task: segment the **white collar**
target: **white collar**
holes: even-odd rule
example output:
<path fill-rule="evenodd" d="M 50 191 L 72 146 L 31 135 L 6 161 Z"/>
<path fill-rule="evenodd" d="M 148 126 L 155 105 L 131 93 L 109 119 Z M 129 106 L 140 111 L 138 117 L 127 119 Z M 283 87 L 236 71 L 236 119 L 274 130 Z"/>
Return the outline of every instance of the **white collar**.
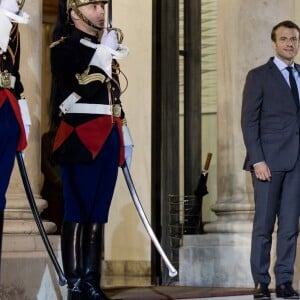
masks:
<path fill-rule="evenodd" d="M 281 71 L 282 71 L 288 67 L 289 66 L 294 67 L 294 63 L 290 65 L 288 65 L 276 56 L 275 56 L 273 60 L 273 61 L 279 69 Z"/>

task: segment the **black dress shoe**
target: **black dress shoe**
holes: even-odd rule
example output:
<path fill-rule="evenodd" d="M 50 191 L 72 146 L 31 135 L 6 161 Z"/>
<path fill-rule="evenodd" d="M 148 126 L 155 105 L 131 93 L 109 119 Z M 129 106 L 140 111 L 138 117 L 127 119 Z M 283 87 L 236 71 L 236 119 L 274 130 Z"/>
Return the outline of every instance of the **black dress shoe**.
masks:
<path fill-rule="evenodd" d="M 276 297 L 280 298 L 289 299 L 299 299 L 299 294 L 293 288 L 291 283 L 289 282 L 276 286 Z"/>
<path fill-rule="evenodd" d="M 267 284 L 258 284 L 255 289 L 253 297 L 255 298 L 253 299 L 267 300 L 271 300 L 271 297 L 269 289 Z"/>

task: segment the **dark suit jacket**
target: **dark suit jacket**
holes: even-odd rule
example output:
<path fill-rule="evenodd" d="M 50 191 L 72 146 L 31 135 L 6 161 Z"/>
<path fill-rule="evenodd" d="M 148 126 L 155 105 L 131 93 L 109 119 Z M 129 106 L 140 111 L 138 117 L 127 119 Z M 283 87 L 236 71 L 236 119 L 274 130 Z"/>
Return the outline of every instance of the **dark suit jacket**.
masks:
<path fill-rule="evenodd" d="M 289 86 L 285 79 L 271 58 L 267 63 L 250 71 L 247 75 L 243 93 L 243 98 L 241 120 L 242 131 L 247 153 L 243 169 L 250 170 L 253 164 L 264 160 L 272 171 L 288 171 L 293 168 L 297 159 L 299 151 L 299 109 L 295 102 Z M 300 66 L 296 65 L 298 72 L 300 72 Z"/>

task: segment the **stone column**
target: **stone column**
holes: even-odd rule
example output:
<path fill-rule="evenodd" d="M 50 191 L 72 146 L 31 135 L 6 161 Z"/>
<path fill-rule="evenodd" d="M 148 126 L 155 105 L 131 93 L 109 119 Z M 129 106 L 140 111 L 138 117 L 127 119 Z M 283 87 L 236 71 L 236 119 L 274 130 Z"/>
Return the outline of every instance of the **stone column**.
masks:
<path fill-rule="evenodd" d="M 186 285 L 230 287 L 254 287 L 250 269 L 250 252 L 252 223 L 254 207 L 253 198 L 253 192 L 250 174 L 242 170 L 245 153 L 240 124 L 241 114 L 242 92 L 247 72 L 251 69 L 266 62 L 274 53 L 271 44 L 270 34 L 273 26 L 284 19 L 293 19 L 295 11 L 295 0 L 268 0 L 264 1 L 258 0 L 218 0 L 217 37 L 217 109 L 218 129 L 217 162 L 218 169 L 217 173 L 218 199 L 212 209 L 217 215 L 217 221 L 204 225 L 204 230 L 207 234 L 195 236 L 183 236 L 183 245 L 180 250 L 180 268 L 179 272 L 180 284 Z M 294 286 L 298 286 L 299 273 L 297 261 L 295 268 Z M 276 255 L 273 247 L 271 265 L 272 285 L 274 282 L 272 268 Z M 274 234 L 274 245 L 277 238 Z"/>
<path fill-rule="evenodd" d="M 25 96 L 28 100 L 32 122 L 28 144 L 25 153 L 24 160 L 33 193 L 34 193 L 37 205 L 40 212 L 47 207 L 47 202 L 39 196 L 41 178 L 40 163 L 40 133 L 41 111 L 41 58 L 42 40 L 41 1 L 27 0 L 23 8 L 31 17 L 30 23 L 26 25 L 20 23 L 21 41 L 21 57 L 20 70 Z M 7 208 L 5 211 L 5 216 L 4 233 L 37 233 L 37 229 L 27 200 L 17 164 L 16 162 L 7 193 Z M 47 222 L 44 225 L 48 232 L 55 230 L 55 224 Z"/>
<path fill-rule="evenodd" d="M 5 216 L 1 266 L 1 284 L 0 288 L 1 294 L 12 293 L 12 299 L 66 299 L 66 287 L 59 287 L 57 277 L 40 236 L 27 200 L 16 161 L 7 195 L 7 207 L 5 211 Z M 31 22 L 27 25 L 20 25 L 21 39 L 21 64 L 20 71 L 25 91 L 25 95 L 28 100 L 31 114 L 32 123 L 28 146 L 26 150 L 24 159 L 31 186 L 40 213 L 48 204 L 39 196 L 41 179 L 40 162 L 40 147 L 41 97 L 42 27 L 42 1 L 25 0 L 24 11 L 31 15 Z M 60 252 L 58 235 L 51 235 L 49 239 L 55 253 L 58 257 Z M 46 232 L 50 233 L 56 230 L 56 224 L 49 222 L 43 222 Z"/>

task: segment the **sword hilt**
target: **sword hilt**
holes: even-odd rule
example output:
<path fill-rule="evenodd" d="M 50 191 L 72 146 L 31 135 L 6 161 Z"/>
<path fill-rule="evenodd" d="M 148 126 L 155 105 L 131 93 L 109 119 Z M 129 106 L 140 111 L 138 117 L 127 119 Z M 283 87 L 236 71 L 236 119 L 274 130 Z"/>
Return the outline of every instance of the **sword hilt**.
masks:
<path fill-rule="evenodd" d="M 204 170 L 207 171 L 209 168 L 212 156 L 212 153 L 208 153 L 207 156 L 206 161 L 204 166 Z"/>
<path fill-rule="evenodd" d="M 116 31 L 117 35 L 118 43 L 121 44 L 122 44 L 124 37 L 124 35 L 121 29 L 114 27 L 108 27 L 107 29 L 108 31 L 112 31 L 112 30 Z"/>
<path fill-rule="evenodd" d="M 107 30 L 109 31 L 114 30 L 117 32 L 118 43 L 121 44 L 122 44 L 124 37 L 122 30 L 118 28 L 113 27 L 112 22 L 112 0 L 110 0 L 108 3 L 108 26 Z"/>

